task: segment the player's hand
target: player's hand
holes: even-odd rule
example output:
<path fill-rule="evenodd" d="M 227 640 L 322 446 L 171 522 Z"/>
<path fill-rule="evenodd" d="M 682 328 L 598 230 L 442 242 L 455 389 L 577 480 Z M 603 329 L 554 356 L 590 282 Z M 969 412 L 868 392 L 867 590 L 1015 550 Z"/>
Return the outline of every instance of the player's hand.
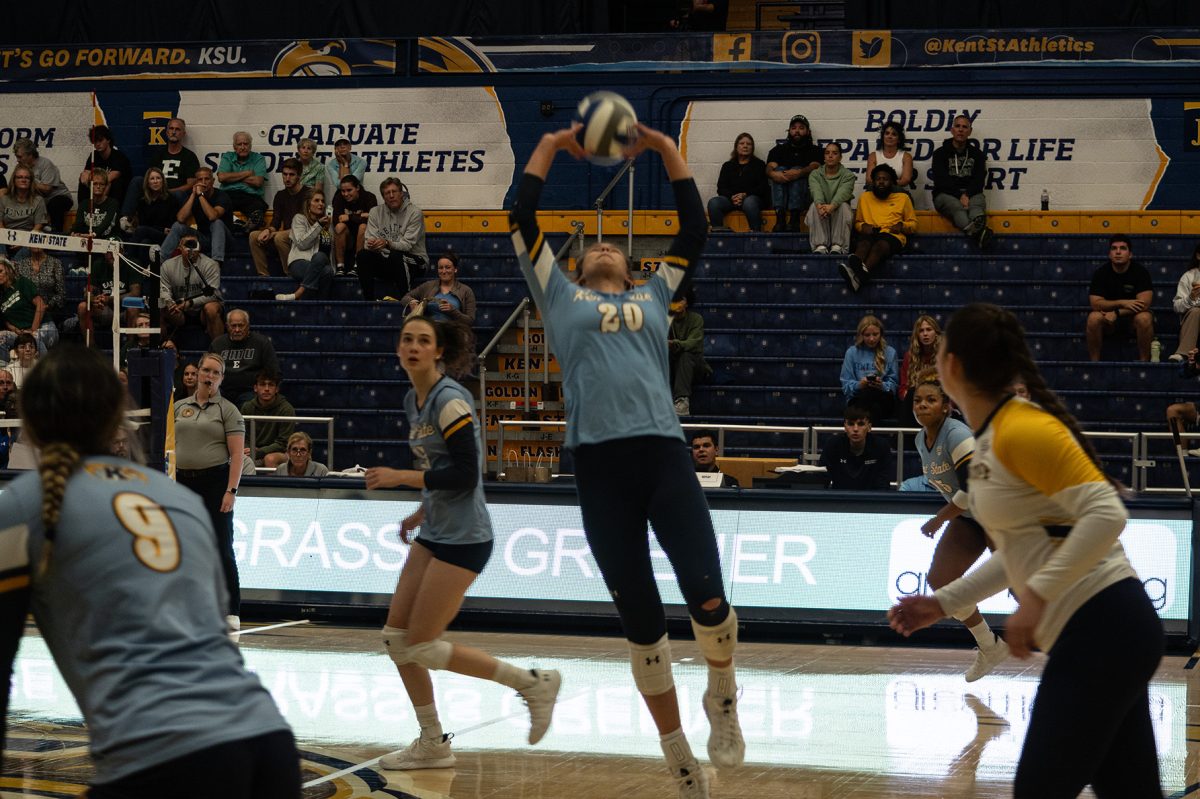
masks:
<path fill-rule="evenodd" d="M 577 159 L 584 158 L 586 154 L 578 140 L 578 133 L 584 126 L 579 122 L 573 122 L 569 127 L 544 135 L 542 140 L 548 144 L 555 151 L 564 150 Z"/>
<path fill-rule="evenodd" d="M 1028 588 L 1018 594 L 1019 609 L 1009 617 L 1005 625 L 1005 639 L 1009 646 L 1012 654 L 1017 658 L 1026 659 L 1031 656 L 1032 650 L 1037 644 L 1035 637 L 1035 631 L 1044 614 L 1047 601 Z"/>
<path fill-rule="evenodd" d="M 384 467 L 372 467 L 366 471 L 366 485 L 367 489 L 391 488 L 400 486 L 417 487 L 422 487 L 423 481 L 422 472 L 413 470 L 401 470 Z"/>
<path fill-rule="evenodd" d="M 671 137 L 640 122 L 637 125 L 637 135 L 624 150 L 625 158 L 632 160 L 645 150 L 651 150 L 661 153 L 676 149 L 676 143 Z"/>
<path fill-rule="evenodd" d="M 921 527 L 921 531 L 926 537 L 931 538 L 942 528 L 944 522 L 939 521 L 937 517 L 933 517 L 925 522 Z"/>
<path fill-rule="evenodd" d="M 409 516 L 402 520 L 400 527 L 399 534 L 401 541 L 407 544 L 411 543 L 412 533 L 419 528 L 423 519 L 423 511 L 419 509 Z"/>
<path fill-rule="evenodd" d="M 930 626 L 945 617 L 945 613 L 937 599 L 932 596 L 916 595 L 902 597 L 888 612 L 888 621 L 893 630 L 907 637 L 919 630 Z"/>

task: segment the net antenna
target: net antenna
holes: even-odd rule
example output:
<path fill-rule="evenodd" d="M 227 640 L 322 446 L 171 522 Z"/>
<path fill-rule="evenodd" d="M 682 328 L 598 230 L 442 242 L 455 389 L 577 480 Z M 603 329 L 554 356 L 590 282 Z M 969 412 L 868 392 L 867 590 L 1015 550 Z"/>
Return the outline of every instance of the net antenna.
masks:
<path fill-rule="evenodd" d="M 1174 442 L 1177 456 L 1179 462 L 1183 484 L 1188 498 L 1191 499 L 1193 495 L 1186 463 L 1186 451 L 1182 439 L 1179 419 L 1175 417 L 1171 417 L 1168 421 Z"/>

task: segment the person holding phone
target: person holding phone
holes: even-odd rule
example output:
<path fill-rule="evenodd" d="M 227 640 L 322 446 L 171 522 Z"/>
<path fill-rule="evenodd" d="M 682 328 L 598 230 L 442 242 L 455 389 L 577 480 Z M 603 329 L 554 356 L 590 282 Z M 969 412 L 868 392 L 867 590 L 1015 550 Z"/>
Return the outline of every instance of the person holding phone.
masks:
<path fill-rule="evenodd" d="M 897 356 L 894 348 L 887 344 L 883 334 L 883 323 L 874 315 L 866 315 L 857 323 L 855 343 L 846 350 L 840 378 L 847 404 L 867 409 L 873 424 L 878 424 L 880 420 L 893 417 L 898 383 Z"/>

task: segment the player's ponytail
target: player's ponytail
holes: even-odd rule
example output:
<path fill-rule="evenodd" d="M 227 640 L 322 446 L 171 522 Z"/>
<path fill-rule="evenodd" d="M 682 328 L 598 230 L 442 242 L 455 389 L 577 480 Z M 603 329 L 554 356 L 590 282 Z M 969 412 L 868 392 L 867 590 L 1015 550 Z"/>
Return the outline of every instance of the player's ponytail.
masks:
<path fill-rule="evenodd" d="M 38 468 L 42 489 L 42 504 L 41 515 L 44 534 L 44 543 L 37 573 L 40 577 L 48 568 L 57 532 L 67 481 L 82 460 L 80 454 L 67 443 L 57 442 L 47 445 L 41 449 L 41 460 Z"/>

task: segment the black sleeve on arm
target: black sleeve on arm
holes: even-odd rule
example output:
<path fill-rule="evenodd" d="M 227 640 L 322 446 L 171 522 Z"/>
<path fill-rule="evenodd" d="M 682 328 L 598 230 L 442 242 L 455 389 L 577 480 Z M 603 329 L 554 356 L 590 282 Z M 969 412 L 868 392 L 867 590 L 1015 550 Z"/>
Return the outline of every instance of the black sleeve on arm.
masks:
<path fill-rule="evenodd" d="M 536 214 L 544 184 L 543 179 L 528 173 L 523 173 L 517 192 L 517 197 L 509 213 L 510 226 L 518 227 L 527 247 L 531 247 L 539 234 L 536 218 Z"/>
<path fill-rule="evenodd" d="M 973 459 L 971 456 L 963 460 L 955 469 L 956 475 L 960 490 L 965 493 L 969 493 L 968 487 L 970 466 Z"/>
<path fill-rule="evenodd" d="M 465 490 L 473 488 L 479 482 L 480 474 L 477 458 L 478 444 L 473 422 L 467 421 L 464 425 L 458 428 L 445 439 L 452 462 L 450 466 L 424 472 L 425 486 L 432 490 Z"/>
<path fill-rule="evenodd" d="M 30 591 L 27 587 L 0 594 L 0 754 L 4 751 L 13 666 L 23 631 L 30 602 Z"/>
<path fill-rule="evenodd" d="M 668 252 L 674 263 L 685 271 L 684 278 L 674 293 L 674 297 L 678 298 L 685 292 L 693 274 L 694 267 L 706 243 L 708 226 L 707 216 L 694 180 L 690 177 L 672 182 L 680 225 L 679 231 L 673 240 Z"/>

